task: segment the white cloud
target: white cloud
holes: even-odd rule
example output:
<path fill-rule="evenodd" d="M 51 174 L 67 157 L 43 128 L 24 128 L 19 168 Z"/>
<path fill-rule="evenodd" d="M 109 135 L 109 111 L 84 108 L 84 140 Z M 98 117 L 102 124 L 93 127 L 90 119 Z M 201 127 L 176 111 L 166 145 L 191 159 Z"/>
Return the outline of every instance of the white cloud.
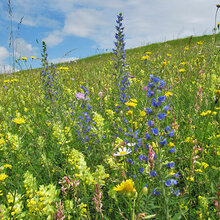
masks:
<path fill-rule="evenodd" d="M 8 50 L 4 47 L 0 47 L 0 63 L 2 63 L 5 59 L 9 57 L 9 54 Z"/>
<path fill-rule="evenodd" d="M 9 73 L 13 72 L 13 67 L 7 64 L 5 64 L 5 60 L 9 58 L 10 55 L 8 50 L 6 50 L 8 49 L 4 47 L 0 47 L 0 74 L 5 73 Z M 17 71 L 17 69 L 14 70 Z"/>
<path fill-rule="evenodd" d="M 82 9 L 78 9 L 77 11 L 71 12 L 67 14 L 63 31 L 68 35 L 72 35 L 82 37 L 86 37 L 91 38 L 92 34 L 93 35 L 103 27 L 105 23 L 103 21 L 102 17 L 102 13 L 100 13 L 100 11 L 93 9 L 84 8 Z"/>
<path fill-rule="evenodd" d="M 51 33 L 47 36 L 47 37 L 42 40 L 50 47 L 51 47 L 55 46 L 62 42 L 64 39 L 64 34 L 61 34 L 63 33 L 59 31 L 55 31 Z"/>
<path fill-rule="evenodd" d="M 127 48 L 142 45 L 146 43 L 174 39 L 178 37 L 185 37 L 192 34 L 196 34 L 211 33 L 213 28 L 215 11 L 219 0 L 155 0 L 113 0 L 109 1 L 97 0 L 52 0 L 48 1 L 42 0 L 35 1 L 31 0 L 14 0 L 15 17 L 19 19 L 24 16 L 23 24 L 38 27 L 42 26 L 50 28 L 50 33 L 47 28 L 48 36 L 44 39 L 50 47 L 58 45 L 69 36 L 74 36 L 88 38 L 94 40 L 99 47 L 104 48 L 109 48 L 113 47 L 116 15 L 121 11 L 125 19 L 123 23 L 125 27 L 125 36 Z"/>
<path fill-rule="evenodd" d="M 49 61 L 50 62 L 54 63 L 52 64 L 62 63 L 74 61 L 78 60 L 78 58 L 72 57 L 67 58 L 63 57 L 64 58 L 56 58 Z"/>
<path fill-rule="evenodd" d="M 0 62 L 0 74 L 6 74 L 19 71 L 19 70 L 15 68 L 15 70 L 12 66 L 5 64 L 1 64 Z"/>
<path fill-rule="evenodd" d="M 33 47 L 32 44 L 28 43 L 22 38 L 19 38 L 14 41 L 15 49 L 16 58 L 22 57 L 37 56 L 37 52 L 38 48 L 37 47 Z"/>

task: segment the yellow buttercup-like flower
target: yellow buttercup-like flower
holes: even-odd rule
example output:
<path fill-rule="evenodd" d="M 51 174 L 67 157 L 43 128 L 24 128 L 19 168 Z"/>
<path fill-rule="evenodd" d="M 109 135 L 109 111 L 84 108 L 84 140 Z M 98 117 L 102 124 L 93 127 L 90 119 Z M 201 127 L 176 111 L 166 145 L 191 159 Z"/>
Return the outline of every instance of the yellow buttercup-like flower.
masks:
<path fill-rule="evenodd" d="M 9 176 L 4 173 L 3 173 L 1 174 L 0 175 L 0 181 L 6 180 L 5 179 Z"/>
<path fill-rule="evenodd" d="M 24 60 L 27 61 L 27 57 L 21 57 L 20 60 Z"/>
<path fill-rule="evenodd" d="M 137 105 L 137 103 L 131 102 L 126 102 L 125 105 L 127 105 L 129 107 L 136 107 Z"/>
<path fill-rule="evenodd" d="M 134 186 L 134 183 L 132 179 L 128 179 L 128 180 L 121 182 L 122 183 L 113 188 L 113 190 L 120 192 L 134 192 L 135 194 L 136 190 Z"/>
<path fill-rule="evenodd" d="M 11 120 L 17 124 L 21 124 L 25 123 L 25 119 L 23 118 L 13 118 L 15 119 Z"/>

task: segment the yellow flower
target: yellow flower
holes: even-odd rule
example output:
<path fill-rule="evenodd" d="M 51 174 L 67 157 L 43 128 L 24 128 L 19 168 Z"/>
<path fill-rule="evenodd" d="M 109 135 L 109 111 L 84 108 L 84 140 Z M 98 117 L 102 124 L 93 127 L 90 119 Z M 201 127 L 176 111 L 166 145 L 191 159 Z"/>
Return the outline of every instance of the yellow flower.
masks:
<path fill-rule="evenodd" d="M 202 45 L 203 43 L 203 41 L 201 41 L 197 42 L 198 45 Z"/>
<path fill-rule="evenodd" d="M 188 47 L 183 48 L 187 51 L 188 49 L 189 51 L 189 47 Z"/>
<path fill-rule="evenodd" d="M 138 105 L 136 103 L 132 102 L 126 102 L 125 105 L 127 105 L 129 107 L 136 107 Z"/>
<path fill-rule="evenodd" d="M 195 169 L 195 172 L 199 172 L 201 173 L 204 172 L 200 169 Z"/>
<path fill-rule="evenodd" d="M 165 95 L 166 97 L 173 96 L 173 93 L 169 91 L 165 93 Z"/>
<path fill-rule="evenodd" d="M 9 176 L 4 173 L 3 173 L 1 174 L 0 175 L 0 181 L 6 180 L 5 179 Z"/>
<path fill-rule="evenodd" d="M 170 148 L 174 147 L 176 145 L 172 142 L 169 143 Z"/>
<path fill-rule="evenodd" d="M 136 189 L 134 187 L 134 183 L 132 179 L 128 179 L 128 180 L 121 182 L 121 184 L 116 186 L 116 187 L 113 188 L 113 190 L 120 192 L 124 192 L 122 191 L 129 192 L 136 192 Z"/>
<path fill-rule="evenodd" d="M 153 53 L 151 52 L 145 52 L 145 54 L 151 55 Z"/>
<path fill-rule="evenodd" d="M 36 57 L 32 56 L 30 57 L 33 59 L 38 59 Z"/>
<path fill-rule="evenodd" d="M 135 99 L 130 99 L 131 102 L 137 103 L 137 100 Z"/>
<path fill-rule="evenodd" d="M 210 165 L 204 162 L 202 162 L 202 165 L 204 168 L 205 169 Z"/>
<path fill-rule="evenodd" d="M 172 57 L 172 55 L 171 54 L 167 54 L 168 57 Z"/>
<path fill-rule="evenodd" d="M 187 71 L 183 68 L 178 70 L 180 71 L 178 72 L 183 72 Z"/>
<path fill-rule="evenodd" d="M 13 118 L 15 119 L 11 120 L 17 124 L 21 124 L 25 123 L 25 122 L 24 118 Z"/>
<path fill-rule="evenodd" d="M 142 57 L 141 60 L 149 60 L 150 56 L 148 55 L 146 55 Z"/>
<path fill-rule="evenodd" d="M 220 90 L 216 90 L 216 94 L 220 95 Z"/>
<path fill-rule="evenodd" d="M 192 182 L 194 182 L 194 177 L 187 177 L 186 179 Z"/>
<path fill-rule="evenodd" d="M 70 69 L 67 67 L 59 67 L 58 70 L 62 70 L 67 71 Z"/>
<path fill-rule="evenodd" d="M 164 59 L 163 63 L 164 67 L 167 63 L 166 59 Z"/>
<path fill-rule="evenodd" d="M 3 165 L 4 168 L 7 168 L 12 169 L 12 165 L 8 164 Z"/>
<path fill-rule="evenodd" d="M 128 115 L 132 115 L 134 113 L 132 112 L 134 111 L 130 110 L 125 114 Z"/>
<path fill-rule="evenodd" d="M 145 117 L 146 116 L 146 112 L 145 111 L 141 111 L 140 114 L 141 117 Z"/>
<path fill-rule="evenodd" d="M 27 61 L 27 57 L 21 57 L 20 60 L 24 60 Z"/>
<path fill-rule="evenodd" d="M 202 116 L 206 116 L 208 114 L 206 112 L 202 112 L 200 115 Z"/>

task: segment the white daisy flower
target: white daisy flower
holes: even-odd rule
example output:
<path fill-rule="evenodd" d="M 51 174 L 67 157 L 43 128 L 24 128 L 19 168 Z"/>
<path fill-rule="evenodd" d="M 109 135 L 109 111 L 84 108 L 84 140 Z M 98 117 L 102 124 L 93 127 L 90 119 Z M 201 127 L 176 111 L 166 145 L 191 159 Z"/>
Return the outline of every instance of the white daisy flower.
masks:
<path fill-rule="evenodd" d="M 128 150 L 126 147 L 122 147 L 124 148 L 119 148 L 117 153 L 115 154 L 112 155 L 114 156 L 124 156 L 131 153 L 133 151 L 129 148 Z"/>

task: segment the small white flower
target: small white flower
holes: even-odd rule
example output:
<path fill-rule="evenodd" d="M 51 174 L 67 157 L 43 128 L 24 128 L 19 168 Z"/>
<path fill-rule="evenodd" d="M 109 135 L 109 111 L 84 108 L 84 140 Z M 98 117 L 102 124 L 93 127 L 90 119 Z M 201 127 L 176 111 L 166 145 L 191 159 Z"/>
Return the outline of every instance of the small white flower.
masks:
<path fill-rule="evenodd" d="M 136 143 L 128 143 L 127 146 L 132 147 L 136 145 Z"/>
<path fill-rule="evenodd" d="M 116 156 L 124 156 L 131 153 L 132 151 L 130 148 L 128 149 L 125 147 L 121 148 L 119 148 L 117 153 L 112 155 Z"/>

